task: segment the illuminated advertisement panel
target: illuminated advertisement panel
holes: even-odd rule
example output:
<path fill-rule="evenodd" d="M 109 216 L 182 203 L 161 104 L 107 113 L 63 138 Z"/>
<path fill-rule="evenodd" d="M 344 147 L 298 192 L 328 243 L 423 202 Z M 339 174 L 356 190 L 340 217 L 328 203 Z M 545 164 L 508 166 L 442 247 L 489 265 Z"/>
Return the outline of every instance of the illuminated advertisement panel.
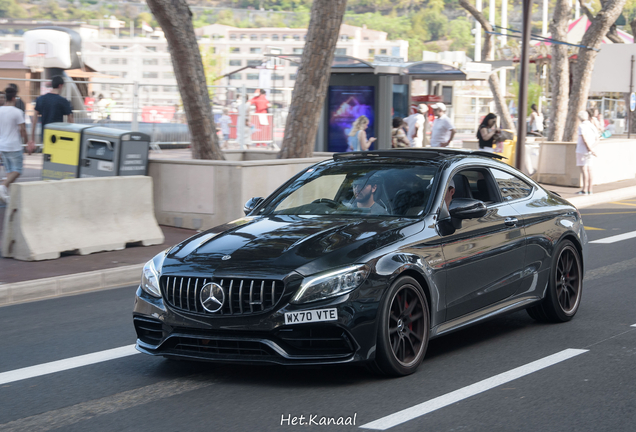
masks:
<path fill-rule="evenodd" d="M 368 119 L 368 126 L 364 129 L 367 139 L 374 136 L 375 107 L 374 86 L 329 86 L 328 101 L 329 118 L 328 125 L 328 152 L 341 152 L 357 150 L 359 148 L 358 135 L 352 128 L 356 127 L 360 130 L 366 122 L 365 118 Z M 374 149 L 374 142 L 369 149 Z"/>

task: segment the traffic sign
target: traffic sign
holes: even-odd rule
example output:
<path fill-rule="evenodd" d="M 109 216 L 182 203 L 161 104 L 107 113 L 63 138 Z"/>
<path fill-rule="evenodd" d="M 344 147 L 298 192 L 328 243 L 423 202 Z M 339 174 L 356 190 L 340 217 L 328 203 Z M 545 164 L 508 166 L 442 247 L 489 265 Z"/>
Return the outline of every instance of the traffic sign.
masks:
<path fill-rule="evenodd" d="M 630 111 L 633 112 L 636 110 L 636 93 L 632 92 L 630 98 Z"/>

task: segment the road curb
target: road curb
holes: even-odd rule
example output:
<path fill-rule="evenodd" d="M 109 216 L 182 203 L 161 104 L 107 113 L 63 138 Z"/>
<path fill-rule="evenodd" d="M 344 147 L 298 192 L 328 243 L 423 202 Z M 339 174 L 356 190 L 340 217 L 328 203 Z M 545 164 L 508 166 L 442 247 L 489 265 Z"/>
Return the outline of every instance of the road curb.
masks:
<path fill-rule="evenodd" d="M 599 204 L 631 198 L 636 197 L 636 186 L 631 186 L 625 188 L 602 192 L 591 194 L 593 195 L 578 196 L 568 199 L 569 202 L 578 208 L 584 208 Z"/>
<path fill-rule="evenodd" d="M 26 281 L 0 285 L 0 307 L 48 299 L 116 288 L 139 283 L 144 263 L 108 269 Z"/>

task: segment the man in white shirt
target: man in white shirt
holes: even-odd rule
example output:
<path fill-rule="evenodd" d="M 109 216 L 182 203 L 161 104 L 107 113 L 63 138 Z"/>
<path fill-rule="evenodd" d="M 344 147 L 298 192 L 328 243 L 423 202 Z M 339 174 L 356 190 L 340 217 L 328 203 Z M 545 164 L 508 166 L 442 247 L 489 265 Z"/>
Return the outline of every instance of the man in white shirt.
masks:
<path fill-rule="evenodd" d="M 437 117 L 433 123 L 431 137 L 431 147 L 445 147 L 449 146 L 455 134 L 455 128 L 446 114 L 446 107 L 444 103 L 438 102 L 431 107 L 434 111 L 435 116 Z"/>
<path fill-rule="evenodd" d="M 423 147 L 426 130 L 426 115 L 428 111 L 428 106 L 424 104 L 420 104 L 417 109 L 418 111 L 406 118 L 408 129 L 407 137 L 411 143 L 411 147 Z"/>
<path fill-rule="evenodd" d="M 19 109 L 15 107 L 17 91 L 12 87 L 8 87 L 5 91 L 6 97 L 6 102 L 4 106 L 0 107 L 0 152 L 6 170 L 7 176 L 5 180 L 0 186 L 0 198 L 8 204 L 9 198 L 8 187 L 12 183 L 19 177 L 22 172 L 23 164 L 23 143 L 28 141 L 25 125 L 25 120 L 24 113 Z"/>

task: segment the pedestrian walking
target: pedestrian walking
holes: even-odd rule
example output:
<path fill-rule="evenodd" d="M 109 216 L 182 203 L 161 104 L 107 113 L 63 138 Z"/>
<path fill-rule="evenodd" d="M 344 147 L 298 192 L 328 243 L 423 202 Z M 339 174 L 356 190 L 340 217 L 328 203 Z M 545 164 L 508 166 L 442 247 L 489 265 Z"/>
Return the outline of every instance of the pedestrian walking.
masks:
<path fill-rule="evenodd" d="M 592 184 L 593 180 L 592 167 L 592 159 L 597 154 L 592 150 L 598 141 L 598 132 L 594 125 L 590 122 L 590 117 L 588 111 L 582 111 L 578 113 L 578 117 L 581 122 L 578 128 L 578 134 L 576 152 L 577 165 L 581 170 L 583 178 L 583 189 L 576 193 L 580 195 L 587 194 L 592 194 Z"/>
<path fill-rule="evenodd" d="M 402 127 L 404 123 L 403 119 L 400 117 L 395 117 L 392 121 L 392 148 L 405 148 L 410 147 L 410 142 L 407 137 L 407 136 Z"/>
<path fill-rule="evenodd" d="M 431 137 L 431 147 L 446 147 L 450 145 L 455 134 L 455 128 L 451 121 L 446 114 L 446 105 L 440 102 L 430 106 L 434 111 L 436 118 L 433 123 Z"/>
<path fill-rule="evenodd" d="M 497 117 L 494 113 L 488 113 L 485 117 L 481 123 L 478 128 L 477 136 L 479 143 L 479 149 L 485 151 L 490 152 L 494 152 L 494 147 L 496 144 L 496 140 L 500 133 L 500 131 L 497 127 L 496 123 Z"/>
<path fill-rule="evenodd" d="M 9 186 L 21 175 L 23 167 L 23 143 L 27 142 L 28 138 L 25 126 L 25 117 L 23 112 L 15 106 L 17 92 L 14 88 L 9 87 L 5 90 L 6 100 L 5 105 L 0 108 L 0 151 L 7 175 L 4 181 L 0 186 L 0 198 L 9 205 Z"/>
<path fill-rule="evenodd" d="M 408 138 L 412 147 L 423 147 L 426 135 L 428 106 L 425 104 L 419 104 L 417 108 L 417 112 L 407 117 L 406 121 L 408 128 L 407 138 Z"/>
<path fill-rule="evenodd" d="M 35 137 L 36 127 L 38 123 L 39 118 L 41 122 L 40 140 L 42 141 L 45 126 L 50 123 L 63 122 L 65 114 L 69 123 L 73 122 L 72 108 L 70 102 L 60 95 L 64 85 L 64 81 L 62 77 L 58 75 L 53 77 L 51 82 L 52 88 L 50 93 L 40 96 L 36 99 L 34 120 L 32 124 L 31 139 L 28 144 L 27 148 L 30 153 L 35 149 Z"/>
<path fill-rule="evenodd" d="M 530 131 L 533 135 L 542 136 L 543 129 L 543 120 L 544 122 L 543 116 L 538 110 L 536 104 L 532 104 L 531 109 L 532 111 L 529 118 L 529 127 Z"/>
<path fill-rule="evenodd" d="M 24 101 L 19 97 L 19 88 L 16 84 L 12 83 L 11 83 L 7 86 L 12 88 L 16 91 L 15 104 L 14 106 L 19 109 L 25 114 L 26 108 Z"/>
<path fill-rule="evenodd" d="M 366 130 L 369 125 L 369 119 L 364 115 L 357 117 L 352 126 L 348 136 L 348 151 L 367 151 L 376 139 L 375 137 L 371 138 L 367 138 Z"/>
<path fill-rule="evenodd" d="M 230 127 L 232 120 L 229 114 L 229 109 L 224 107 L 223 114 L 219 120 L 219 124 L 221 128 L 221 132 L 223 136 L 223 147 L 226 149 L 230 138 Z"/>

